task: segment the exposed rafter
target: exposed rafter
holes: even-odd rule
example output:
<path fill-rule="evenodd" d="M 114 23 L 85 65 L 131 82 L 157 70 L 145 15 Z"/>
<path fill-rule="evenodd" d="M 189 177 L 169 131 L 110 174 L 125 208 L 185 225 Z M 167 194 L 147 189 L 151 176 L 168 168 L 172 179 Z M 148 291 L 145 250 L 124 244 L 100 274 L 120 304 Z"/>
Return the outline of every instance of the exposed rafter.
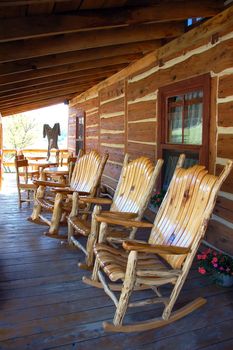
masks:
<path fill-rule="evenodd" d="M 176 21 L 183 20 L 190 17 L 208 17 L 216 15 L 221 10 L 221 6 L 219 0 L 211 0 L 207 1 L 198 0 L 194 1 L 177 2 L 174 7 L 174 2 L 170 1 L 147 7 L 125 8 L 107 9 L 84 11 L 73 14 L 42 16 L 37 16 L 7 19 L 2 19 L 0 23 L 0 42 L 23 39 L 43 37 L 54 35 L 71 33 L 93 29 L 106 27 L 108 28 L 150 22 Z M 0 2 L 1 7 L 2 2 Z"/>
<path fill-rule="evenodd" d="M 15 61 L 28 58 L 43 56 L 65 52 L 115 45 L 160 39 L 163 38 L 172 38 L 181 35 L 184 31 L 184 23 L 174 22 L 176 23 L 167 23 L 145 24 L 121 28 L 115 28 L 107 30 L 98 30 L 72 34 L 50 37 L 47 38 L 31 39 L 25 41 L 18 41 L 3 43 L 1 44 L 0 57 L 0 62 Z"/>
<path fill-rule="evenodd" d="M 156 40 L 154 41 L 150 41 L 127 44 L 105 47 L 98 48 L 85 50 L 76 51 L 53 55 L 50 55 L 42 57 L 36 57 L 31 59 L 21 60 L 14 62 L 8 62 L 0 64 L 0 76 L 20 72 L 25 72 L 33 70 L 70 64 L 73 63 L 79 63 L 88 61 L 108 58 L 112 58 L 117 56 L 135 54 L 144 54 L 154 50 L 161 46 L 161 40 Z"/>

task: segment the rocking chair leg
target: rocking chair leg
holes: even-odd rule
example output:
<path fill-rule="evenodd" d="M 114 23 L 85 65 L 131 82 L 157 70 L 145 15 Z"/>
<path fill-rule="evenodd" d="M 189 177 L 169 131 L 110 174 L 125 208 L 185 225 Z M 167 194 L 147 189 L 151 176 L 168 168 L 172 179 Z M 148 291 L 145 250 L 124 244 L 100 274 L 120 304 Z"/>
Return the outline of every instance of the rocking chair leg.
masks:
<path fill-rule="evenodd" d="M 96 205 L 94 208 L 92 215 L 91 230 L 91 232 L 89 236 L 88 237 L 86 249 L 87 250 L 86 263 L 87 266 L 93 266 L 94 260 L 94 246 L 97 241 L 98 237 L 98 230 L 99 226 L 98 223 L 95 218 L 96 218 L 96 215 L 100 214 L 101 210 L 101 206 Z"/>
<path fill-rule="evenodd" d="M 68 220 L 68 243 L 70 246 L 74 246 L 73 245 L 71 238 L 74 234 L 74 229 L 70 222 Z"/>
<path fill-rule="evenodd" d="M 98 260 L 96 258 L 92 274 L 92 278 L 91 279 L 95 281 L 99 281 L 98 274 L 99 269 L 100 271 L 100 265 Z"/>
<path fill-rule="evenodd" d="M 136 277 L 137 254 L 137 252 L 135 251 L 131 251 L 128 258 L 128 262 L 126 271 L 125 276 L 125 278 L 121 294 L 116 312 L 114 317 L 113 324 L 117 326 L 117 325 L 121 325 L 124 317 L 127 310 L 128 305 L 130 296 L 134 288 Z"/>
<path fill-rule="evenodd" d="M 31 220 L 34 221 L 39 221 L 39 217 L 41 213 L 42 209 L 41 205 L 37 202 L 36 198 L 43 198 L 45 193 L 45 187 L 43 186 L 39 186 L 35 195 L 34 205 L 33 207 L 33 211 L 31 216 Z"/>
<path fill-rule="evenodd" d="M 62 205 L 63 195 L 57 192 L 54 205 L 54 208 L 51 221 L 51 225 L 49 230 L 49 234 L 57 234 L 59 229 L 59 226 L 62 215 Z"/>

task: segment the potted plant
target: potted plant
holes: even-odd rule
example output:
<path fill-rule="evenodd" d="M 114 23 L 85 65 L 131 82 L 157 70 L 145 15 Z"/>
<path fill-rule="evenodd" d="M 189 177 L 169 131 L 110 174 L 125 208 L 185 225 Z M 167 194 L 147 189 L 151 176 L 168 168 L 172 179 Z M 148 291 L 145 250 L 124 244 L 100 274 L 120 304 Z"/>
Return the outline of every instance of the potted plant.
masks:
<path fill-rule="evenodd" d="M 218 252 L 210 248 L 208 248 L 201 253 L 197 255 L 198 265 L 198 272 L 203 275 L 207 274 L 211 275 L 211 277 L 215 283 L 221 286 L 228 287 L 233 286 L 233 259 L 229 256 L 220 252 Z"/>
<path fill-rule="evenodd" d="M 166 193 L 165 191 L 161 190 L 162 191 L 157 191 L 152 197 L 150 202 L 150 206 L 155 210 L 153 211 L 157 211 L 161 204 Z"/>

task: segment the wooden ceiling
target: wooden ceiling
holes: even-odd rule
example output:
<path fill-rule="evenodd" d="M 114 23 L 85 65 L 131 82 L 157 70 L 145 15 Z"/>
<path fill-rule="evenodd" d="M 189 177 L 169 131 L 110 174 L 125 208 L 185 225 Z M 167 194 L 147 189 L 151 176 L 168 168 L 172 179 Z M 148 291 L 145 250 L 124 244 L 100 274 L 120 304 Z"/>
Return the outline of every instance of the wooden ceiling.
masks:
<path fill-rule="evenodd" d="M 185 29 L 185 19 L 195 17 L 211 17 L 223 10 L 224 0 L 87 0 L 0 0 L 0 111 L 4 116 L 65 101 L 82 92 L 125 67 L 136 60 L 170 40 L 182 34 Z"/>

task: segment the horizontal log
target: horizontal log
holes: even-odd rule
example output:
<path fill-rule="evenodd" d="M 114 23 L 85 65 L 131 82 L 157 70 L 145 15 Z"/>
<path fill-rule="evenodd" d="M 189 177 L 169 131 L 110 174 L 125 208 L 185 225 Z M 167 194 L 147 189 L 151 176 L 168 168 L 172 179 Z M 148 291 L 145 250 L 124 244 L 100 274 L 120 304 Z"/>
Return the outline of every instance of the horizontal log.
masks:
<path fill-rule="evenodd" d="M 127 151 L 129 154 L 130 155 L 130 159 L 135 159 L 141 156 L 150 158 L 153 161 L 155 161 L 156 157 L 156 151 L 157 153 L 156 146 L 152 145 L 140 145 L 136 143 L 128 142 L 127 145 Z"/>
<path fill-rule="evenodd" d="M 4 42 L 14 40 L 45 37 L 61 34 L 76 32 L 105 27 L 107 28 L 117 26 L 149 22 L 157 22 L 179 20 L 184 20 L 190 17 L 210 17 L 216 15 L 222 8 L 219 1 L 191 1 L 178 3 L 174 6 L 172 2 L 158 4 L 154 6 L 148 7 L 123 8 L 107 9 L 84 11 L 73 14 L 67 14 L 40 16 L 31 16 L 25 17 L 1 19 L 0 42 Z"/>
<path fill-rule="evenodd" d="M 166 61 L 175 57 L 181 57 L 194 48 L 204 45 L 210 41 L 211 36 L 217 33 L 222 36 L 228 33 L 232 32 L 233 16 L 233 9 L 231 5 L 230 7 L 214 17 L 193 29 L 164 45 L 160 48 L 147 55 L 143 58 L 127 67 L 121 71 L 102 82 L 98 85 L 98 89 L 102 89 L 122 79 L 136 75 L 142 70 L 146 71 L 148 67 L 153 66 L 159 62 L 165 63 Z M 214 63 L 207 60 L 208 64 L 208 73 L 210 64 L 215 67 L 218 63 L 220 61 L 219 67 L 224 69 L 227 68 L 232 67 L 232 59 L 230 56 L 231 49 L 227 54 L 225 53 L 215 58 Z M 82 94 L 79 98 L 88 98 L 89 94 L 96 92 L 97 87 L 94 87 Z M 196 55 L 199 68 L 203 68 L 199 60 L 200 55 Z M 168 83 L 178 79 L 174 73 Z M 186 75 L 183 79 L 187 78 L 187 70 L 186 67 L 182 70 Z M 224 61 L 225 55 L 227 56 L 225 64 Z M 190 72 L 190 76 L 196 73 Z M 208 59 L 211 60 L 211 53 Z M 198 74 L 203 74 L 199 70 Z M 188 72 L 192 67 L 190 65 Z M 139 97 L 140 93 L 135 95 Z M 225 41 L 223 45 L 227 45 Z M 151 92 L 155 91 L 153 88 Z M 215 46 L 219 47 L 219 44 Z M 134 98 L 130 98 L 132 101 Z M 76 101 L 77 98 L 73 99 Z M 149 92 L 143 94 L 148 94 Z"/>
<path fill-rule="evenodd" d="M 128 124 L 128 140 L 138 141 L 143 143 L 144 142 L 155 142 L 156 140 L 156 123 L 154 122 L 142 122 L 138 123 Z"/>
<path fill-rule="evenodd" d="M 110 144 L 124 144 L 124 133 L 113 133 L 115 134 L 103 133 L 101 131 L 100 136 L 100 143 Z"/>
<path fill-rule="evenodd" d="M 233 169 L 223 184 L 221 188 L 221 190 L 226 192 L 233 193 Z M 219 175 L 223 169 L 223 166 L 218 164 L 216 166 L 216 175 Z"/>
<path fill-rule="evenodd" d="M 112 101 L 111 101 L 101 105 L 100 106 L 99 110 L 100 114 L 109 113 L 113 112 L 111 111 L 117 112 L 124 111 L 124 104 L 125 98 L 123 97 L 116 100 Z"/>
<path fill-rule="evenodd" d="M 217 199 L 216 204 L 214 211 L 214 215 L 215 214 L 232 223 L 233 223 L 233 201 L 227 198 L 219 196 Z"/>
<path fill-rule="evenodd" d="M 77 109 L 78 108 L 82 108 L 86 111 L 92 110 L 93 108 L 97 108 L 98 106 L 98 96 L 96 97 L 95 95 L 95 97 L 88 99 L 88 100 L 81 103 L 77 103 L 76 105 L 72 106 Z"/>
<path fill-rule="evenodd" d="M 233 127 L 233 120 L 232 116 L 233 112 L 233 101 L 229 102 L 223 103 L 219 103 L 218 106 L 218 125 L 222 127 Z M 233 91 L 232 89 L 232 93 L 233 95 Z"/>
<path fill-rule="evenodd" d="M 86 126 L 90 125 L 99 124 L 100 120 L 99 122 L 99 115 L 97 111 L 96 113 L 95 113 L 91 115 L 86 115 Z"/>
<path fill-rule="evenodd" d="M 117 116 L 109 118 L 100 118 L 100 127 L 106 129 L 114 130 L 117 124 L 117 129 L 120 130 L 124 130 L 124 117 L 122 114 L 121 116 Z"/>
<path fill-rule="evenodd" d="M 218 96 L 220 98 L 225 98 L 223 97 L 231 96 L 233 93 L 233 74 L 229 74 L 221 77 L 219 77 L 219 81 Z"/>
<path fill-rule="evenodd" d="M 233 229 L 230 228 L 215 220 L 211 220 L 209 223 L 206 234 L 206 240 L 213 245 L 229 254 L 233 255 Z"/>
<path fill-rule="evenodd" d="M 122 167 L 122 166 L 115 164 L 114 164 L 107 162 L 107 163 L 104 170 L 104 174 L 116 180 L 117 182 L 119 178 L 121 173 Z M 109 153 L 111 153 L 111 149 L 109 149 Z"/>
<path fill-rule="evenodd" d="M 156 118 L 157 101 L 156 100 L 153 100 L 149 101 L 144 101 L 136 103 L 130 104 L 128 104 L 128 121 L 136 121 L 144 119 L 147 119 Z"/>
<path fill-rule="evenodd" d="M 56 36 L 47 38 L 46 41 L 42 37 L 35 40 L 29 38 L 26 42 L 19 41 L 7 42 L 1 44 L 0 58 L 0 62 L 4 62 L 15 61 L 28 58 L 43 56 L 65 52 L 115 45 L 159 39 L 164 38 L 176 37 L 184 32 L 184 27 L 183 23 L 175 23 L 164 23 L 146 24 L 106 30 L 89 31 L 80 33 Z"/>
<path fill-rule="evenodd" d="M 124 157 L 124 152 L 122 152 L 122 149 L 112 148 L 111 149 L 109 155 L 109 159 L 107 160 L 119 163 L 123 163 Z M 109 148 L 106 146 L 102 146 L 101 144 L 100 149 L 101 153 L 104 153 L 109 152 Z"/>
<path fill-rule="evenodd" d="M 233 159 L 233 134 L 220 134 L 218 135 L 217 152 L 217 156 L 221 158 Z"/>
<path fill-rule="evenodd" d="M 111 99 L 115 99 L 121 96 L 125 91 L 124 80 L 121 80 L 107 87 L 100 90 L 99 93 L 100 103 L 102 103 L 106 101 Z"/>
<path fill-rule="evenodd" d="M 0 87 L 0 92 L 4 92 L 13 90 L 17 90 L 23 88 L 33 86 L 37 86 L 42 85 L 53 82 L 61 81 L 65 79 L 77 79 L 78 77 L 84 81 L 89 80 L 91 76 L 91 80 L 96 78 L 97 77 L 105 77 L 115 73 L 117 70 L 114 66 L 110 66 L 112 67 L 98 68 L 82 71 L 80 71 L 62 74 L 56 75 L 54 75 L 47 77 L 38 78 L 21 82 L 9 84 L 1 86 Z M 122 65 L 119 66 L 122 67 Z"/>
<path fill-rule="evenodd" d="M 215 73 L 219 73 L 228 68 L 232 67 L 232 60 L 233 40 L 231 39 L 220 43 L 212 48 L 199 54 L 194 55 L 181 62 L 178 62 L 171 67 L 161 69 L 139 80 L 129 83 L 127 91 L 128 96 L 128 100 L 134 100 L 155 92 L 159 88 L 181 80 L 187 79 L 187 72 L 189 72 L 189 76 L 195 76 L 207 73 L 209 73 L 210 69 Z M 148 72 L 146 68 L 144 72 Z"/>
<path fill-rule="evenodd" d="M 20 72 L 24 72 L 63 65 L 75 63 L 79 63 L 88 61 L 101 59 L 108 58 L 125 55 L 134 54 L 144 54 L 154 50 L 161 46 L 161 42 L 158 40 L 153 41 L 139 42 L 133 43 L 113 46 L 109 47 L 105 47 L 61 53 L 62 54 L 49 55 L 42 57 L 37 57 L 30 59 L 19 60 L 15 62 L 8 62 L 0 64 L 0 75 L 6 75 L 15 73 Z"/>
<path fill-rule="evenodd" d="M 120 56 L 114 57 L 110 59 L 109 58 L 90 61 L 80 63 L 76 63 L 48 68 L 26 72 L 22 72 L 9 75 L 2 76 L 0 80 L 0 85 L 9 84 L 15 82 L 25 81 L 37 78 L 45 77 L 59 74 L 63 74 L 76 71 L 80 71 L 105 67 L 111 67 L 115 68 L 119 65 L 123 66 L 125 63 L 125 66 L 132 61 L 137 57 L 134 55 L 127 55 L 125 56 Z"/>

